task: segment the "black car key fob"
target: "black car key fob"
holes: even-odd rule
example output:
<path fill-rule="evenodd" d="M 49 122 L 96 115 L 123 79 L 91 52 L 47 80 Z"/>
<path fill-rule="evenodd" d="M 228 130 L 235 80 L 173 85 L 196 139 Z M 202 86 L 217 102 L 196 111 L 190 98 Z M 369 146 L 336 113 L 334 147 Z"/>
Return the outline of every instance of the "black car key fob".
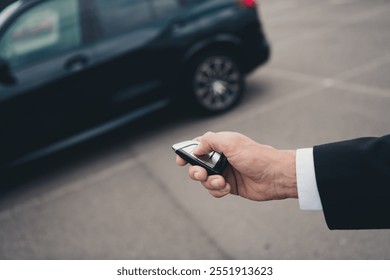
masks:
<path fill-rule="evenodd" d="M 209 175 L 217 175 L 215 174 L 221 175 L 223 171 L 226 167 L 228 165 L 228 161 L 226 157 L 222 154 L 220 154 L 214 151 L 206 155 L 198 157 L 193 154 L 193 151 L 198 144 L 199 146 L 199 141 L 189 140 L 191 141 L 186 141 L 175 144 L 172 147 L 176 154 L 178 155 L 192 165 L 197 165 L 202 167 L 206 169 Z"/>

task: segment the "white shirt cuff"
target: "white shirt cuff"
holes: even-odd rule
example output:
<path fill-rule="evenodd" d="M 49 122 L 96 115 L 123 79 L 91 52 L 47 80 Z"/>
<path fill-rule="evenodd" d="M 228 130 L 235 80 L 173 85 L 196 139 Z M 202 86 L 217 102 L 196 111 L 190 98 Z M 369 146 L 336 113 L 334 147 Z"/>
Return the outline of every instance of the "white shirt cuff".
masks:
<path fill-rule="evenodd" d="M 322 210 L 322 204 L 320 198 L 316 180 L 314 164 L 313 152 L 313 148 L 307 148 L 305 149 L 298 149 L 296 153 L 296 168 L 297 182 L 299 203 L 301 210 Z"/>

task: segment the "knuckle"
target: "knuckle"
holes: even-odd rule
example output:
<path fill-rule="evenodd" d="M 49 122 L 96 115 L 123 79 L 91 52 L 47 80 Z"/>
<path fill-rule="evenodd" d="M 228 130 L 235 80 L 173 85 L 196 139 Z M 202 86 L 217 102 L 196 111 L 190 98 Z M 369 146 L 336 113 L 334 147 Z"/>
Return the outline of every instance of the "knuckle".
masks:
<path fill-rule="evenodd" d="M 209 131 L 205 133 L 204 136 L 207 136 L 205 137 L 213 135 L 214 133 L 215 132 Z"/>
<path fill-rule="evenodd" d="M 221 198 L 222 197 L 220 193 L 212 190 L 209 191 L 209 192 L 213 197 L 217 198 Z"/>

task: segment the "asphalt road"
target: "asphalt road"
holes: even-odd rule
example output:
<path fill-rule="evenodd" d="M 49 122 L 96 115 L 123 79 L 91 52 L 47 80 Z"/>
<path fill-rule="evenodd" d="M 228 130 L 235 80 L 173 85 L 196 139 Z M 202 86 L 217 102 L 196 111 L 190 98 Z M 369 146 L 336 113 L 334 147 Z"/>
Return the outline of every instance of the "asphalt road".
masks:
<path fill-rule="evenodd" d="M 190 139 L 207 131 L 231 130 L 241 132 L 263 143 L 286 149 L 309 147 L 316 144 L 368 135 L 378 136 L 390 132 L 390 0 L 274 0 L 270 1 L 262 0 L 260 10 L 274 52 L 270 63 L 254 72 L 247 80 L 247 94 L 238 108 L 224 115 L 211 118 L 191 118 L 165 110 L 123 129 L 68 150 L 36 163 L 20 174 L 11 188 L 0 193 L 0 259 L 390 259 L 390 230 L 331 231 L 327 228 L 322 211 L 300 211 L 297 200 L 257 203 L 234 197 L 218 199 L 212 197 L 198 184 L 189 180 L 186 169 L 175 166 L 171 145 L 177 141 Z"/>

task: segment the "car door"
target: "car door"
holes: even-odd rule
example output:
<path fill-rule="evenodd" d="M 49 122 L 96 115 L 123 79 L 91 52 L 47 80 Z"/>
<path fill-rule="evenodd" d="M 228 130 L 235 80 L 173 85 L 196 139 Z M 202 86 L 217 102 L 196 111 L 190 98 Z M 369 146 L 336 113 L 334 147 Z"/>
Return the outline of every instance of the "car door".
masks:
<path fill-rule="evenodd" d="M 99 71 L 99 77 L 100 88 L 106 89 L 108 101 L 112 108 L 112 116 L 117 116 L 135 110 L 140 110 L 163 99 L 167 96 L 167 92 L 160 89 L 165 85 L 164 77 L 170 74 L 169 55 L 166 51 L 166 44 L 163 43 L 168 21 L 163 21 L 161 16 L 156 11 L 152 1 L 148 0 L 93 0 L 96 16 L 97 33 L 94 54 L 95 59 L 100 60 L 102 65 Z M 167 0 L 158 0 L 162 2 L 170 2 Z M 177 0 L 172 0 L 176 4 Z"/>
<path fill-rule="evenodd" d="M 84 31 L 81 22 L 81 14 L 79 6 L 79 0 L 50 0 L 39 2 L 28 2 L 0 29 L 0 59 L 7 63 L 10 69 L 9 73 L 14 79 L 13 83 L 0 83 L 0 162 L 21 157 L 33 151 L 54 143 L 91 125 L 93 112 L 98 106 L 98 101 L 91 99 L 91 84 L 93 79 L 89 77 L 88 68 L 90 57 L 89 50 L 84 41 Z"/>

